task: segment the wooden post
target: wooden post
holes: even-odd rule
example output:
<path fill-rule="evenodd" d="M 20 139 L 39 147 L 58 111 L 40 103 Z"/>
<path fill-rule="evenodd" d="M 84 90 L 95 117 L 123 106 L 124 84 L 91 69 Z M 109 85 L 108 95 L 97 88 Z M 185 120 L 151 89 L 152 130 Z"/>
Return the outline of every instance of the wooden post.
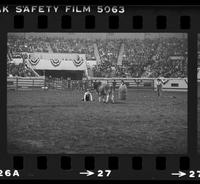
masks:
<path fill-rule="evenodd" d="M 16 90 L 18 90 L 18 77 L 16 77 Z"/>
<path fill-rule="evenodd" d="M 155 79 L 153 79 L 153 91 L 155 91 Z"/>
<path fill-rule="evenodd" d="M 32 82 L 32 87 L 34 87 L 34 78 Z"/>

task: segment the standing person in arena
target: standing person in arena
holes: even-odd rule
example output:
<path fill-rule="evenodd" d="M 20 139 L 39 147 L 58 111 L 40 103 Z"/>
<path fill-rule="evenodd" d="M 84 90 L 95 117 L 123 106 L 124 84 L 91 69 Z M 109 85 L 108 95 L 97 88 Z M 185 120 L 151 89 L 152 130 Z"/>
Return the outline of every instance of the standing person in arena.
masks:
<path fill-rule="evenodd" d="M 93 89 L 94 83 L 92 79 L 90 82 L 90 89 Z"/>
<path fill-rule="evenodd" d="M 115 79 L 112 83 L 113 87 L 114 92 L 116 87 L 116 82 Z"/>
<path fill-rule="evenodd" d="M 98 94 L 98 88 L 101 84 L 101 82 L 96 80 L 94 82 L 94 91 L 95 89 Z"/>
<path fill-rule="evenodd" d="M 85 91 L 86 89 L 86 82 L 84 78 L 82 81 L 82 90 Z"/>
<path fill-rule="evenodd" d="M 93 88 L 94 90 L 97 89 L 97 81 L 95 79 L 93 83 Z"/>
<path fill-rule="evenodd" d="M 158 78 L 156 82 L 157 91 L 157 95 L 160 96 L 161 95 L 162 87 L 162 83 L 161 79 Z"/>
<path fill-rule="evenodd" d="M 124 81 L 125 80 L 121 80 L 121 83 L 119 87 L 118 95 L 120 100 L 126 100 L 127 94 L 127 87 Z"/>
<path fill-rule="evenodd" d="M 67 78 L 68 88 L 69 90 L 71 87 L 71 79 L 69 78 Z"/>

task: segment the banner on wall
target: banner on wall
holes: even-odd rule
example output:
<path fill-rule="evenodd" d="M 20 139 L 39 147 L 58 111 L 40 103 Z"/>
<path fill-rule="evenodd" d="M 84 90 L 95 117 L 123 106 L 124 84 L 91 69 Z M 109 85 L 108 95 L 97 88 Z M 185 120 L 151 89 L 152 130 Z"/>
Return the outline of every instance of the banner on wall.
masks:
<path fill-rule="evenodd" d="M 85 54 L 80 54 L 74 53 L 70 54 L 58 53 L 41 53 L 37 52 L 39 53 L 26 53 L 26 56 L 23 57 L 27 59 L 25 60 L 30 63 L 33 68 L 33 69 L 38 70 L 86 70 L 87 68 L 86 63 L 86 59 Z"/>
<path fill-rule="evenodd" d="M 160 78 L 162 82 L 162 90 L 165 91 L 187 91 L 188 87 L 188 79 L 186 78 Z M 154 90 L 157 90 L 157 79 L 158 78 L 154 79 Z"/>

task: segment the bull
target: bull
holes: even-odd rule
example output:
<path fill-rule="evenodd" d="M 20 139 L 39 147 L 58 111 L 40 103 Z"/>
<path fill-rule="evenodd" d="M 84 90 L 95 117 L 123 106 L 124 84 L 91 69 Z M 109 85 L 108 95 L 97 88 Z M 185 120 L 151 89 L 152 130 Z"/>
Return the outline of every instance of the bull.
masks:
<path fill-rule="evenodd" d="M 113 86 L 107 83 L 104 83 L 98 82 L 94 88 L 95 88 L 98 95 L 99 101 L 99 102 L 104 101 L 102 102 L 108 103 L 110 99 L 113 104 L 114 102 L 114 90 Z"/>

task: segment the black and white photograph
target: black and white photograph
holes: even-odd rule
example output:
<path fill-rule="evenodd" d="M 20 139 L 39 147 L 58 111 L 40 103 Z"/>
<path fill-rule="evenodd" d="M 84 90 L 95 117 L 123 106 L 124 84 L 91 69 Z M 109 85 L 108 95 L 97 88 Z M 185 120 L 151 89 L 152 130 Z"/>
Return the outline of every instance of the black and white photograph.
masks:
<path fill-rule="evenodd" d="M 7 37 L 7 153 L 26 154 L 183 154 L 187 153 L 187 130 L 187 112 L 188 74 L 187 70 L 188 58 L 188 37 L 186 33 L 77 33 L 67 32 L 63 33 L 57 32 L 53 33 L 45 32 L 9 32 Z M 197 43 L 200 47 L 200 38 Z M 200 112 L 198 105 L 198 116 Z"/>

